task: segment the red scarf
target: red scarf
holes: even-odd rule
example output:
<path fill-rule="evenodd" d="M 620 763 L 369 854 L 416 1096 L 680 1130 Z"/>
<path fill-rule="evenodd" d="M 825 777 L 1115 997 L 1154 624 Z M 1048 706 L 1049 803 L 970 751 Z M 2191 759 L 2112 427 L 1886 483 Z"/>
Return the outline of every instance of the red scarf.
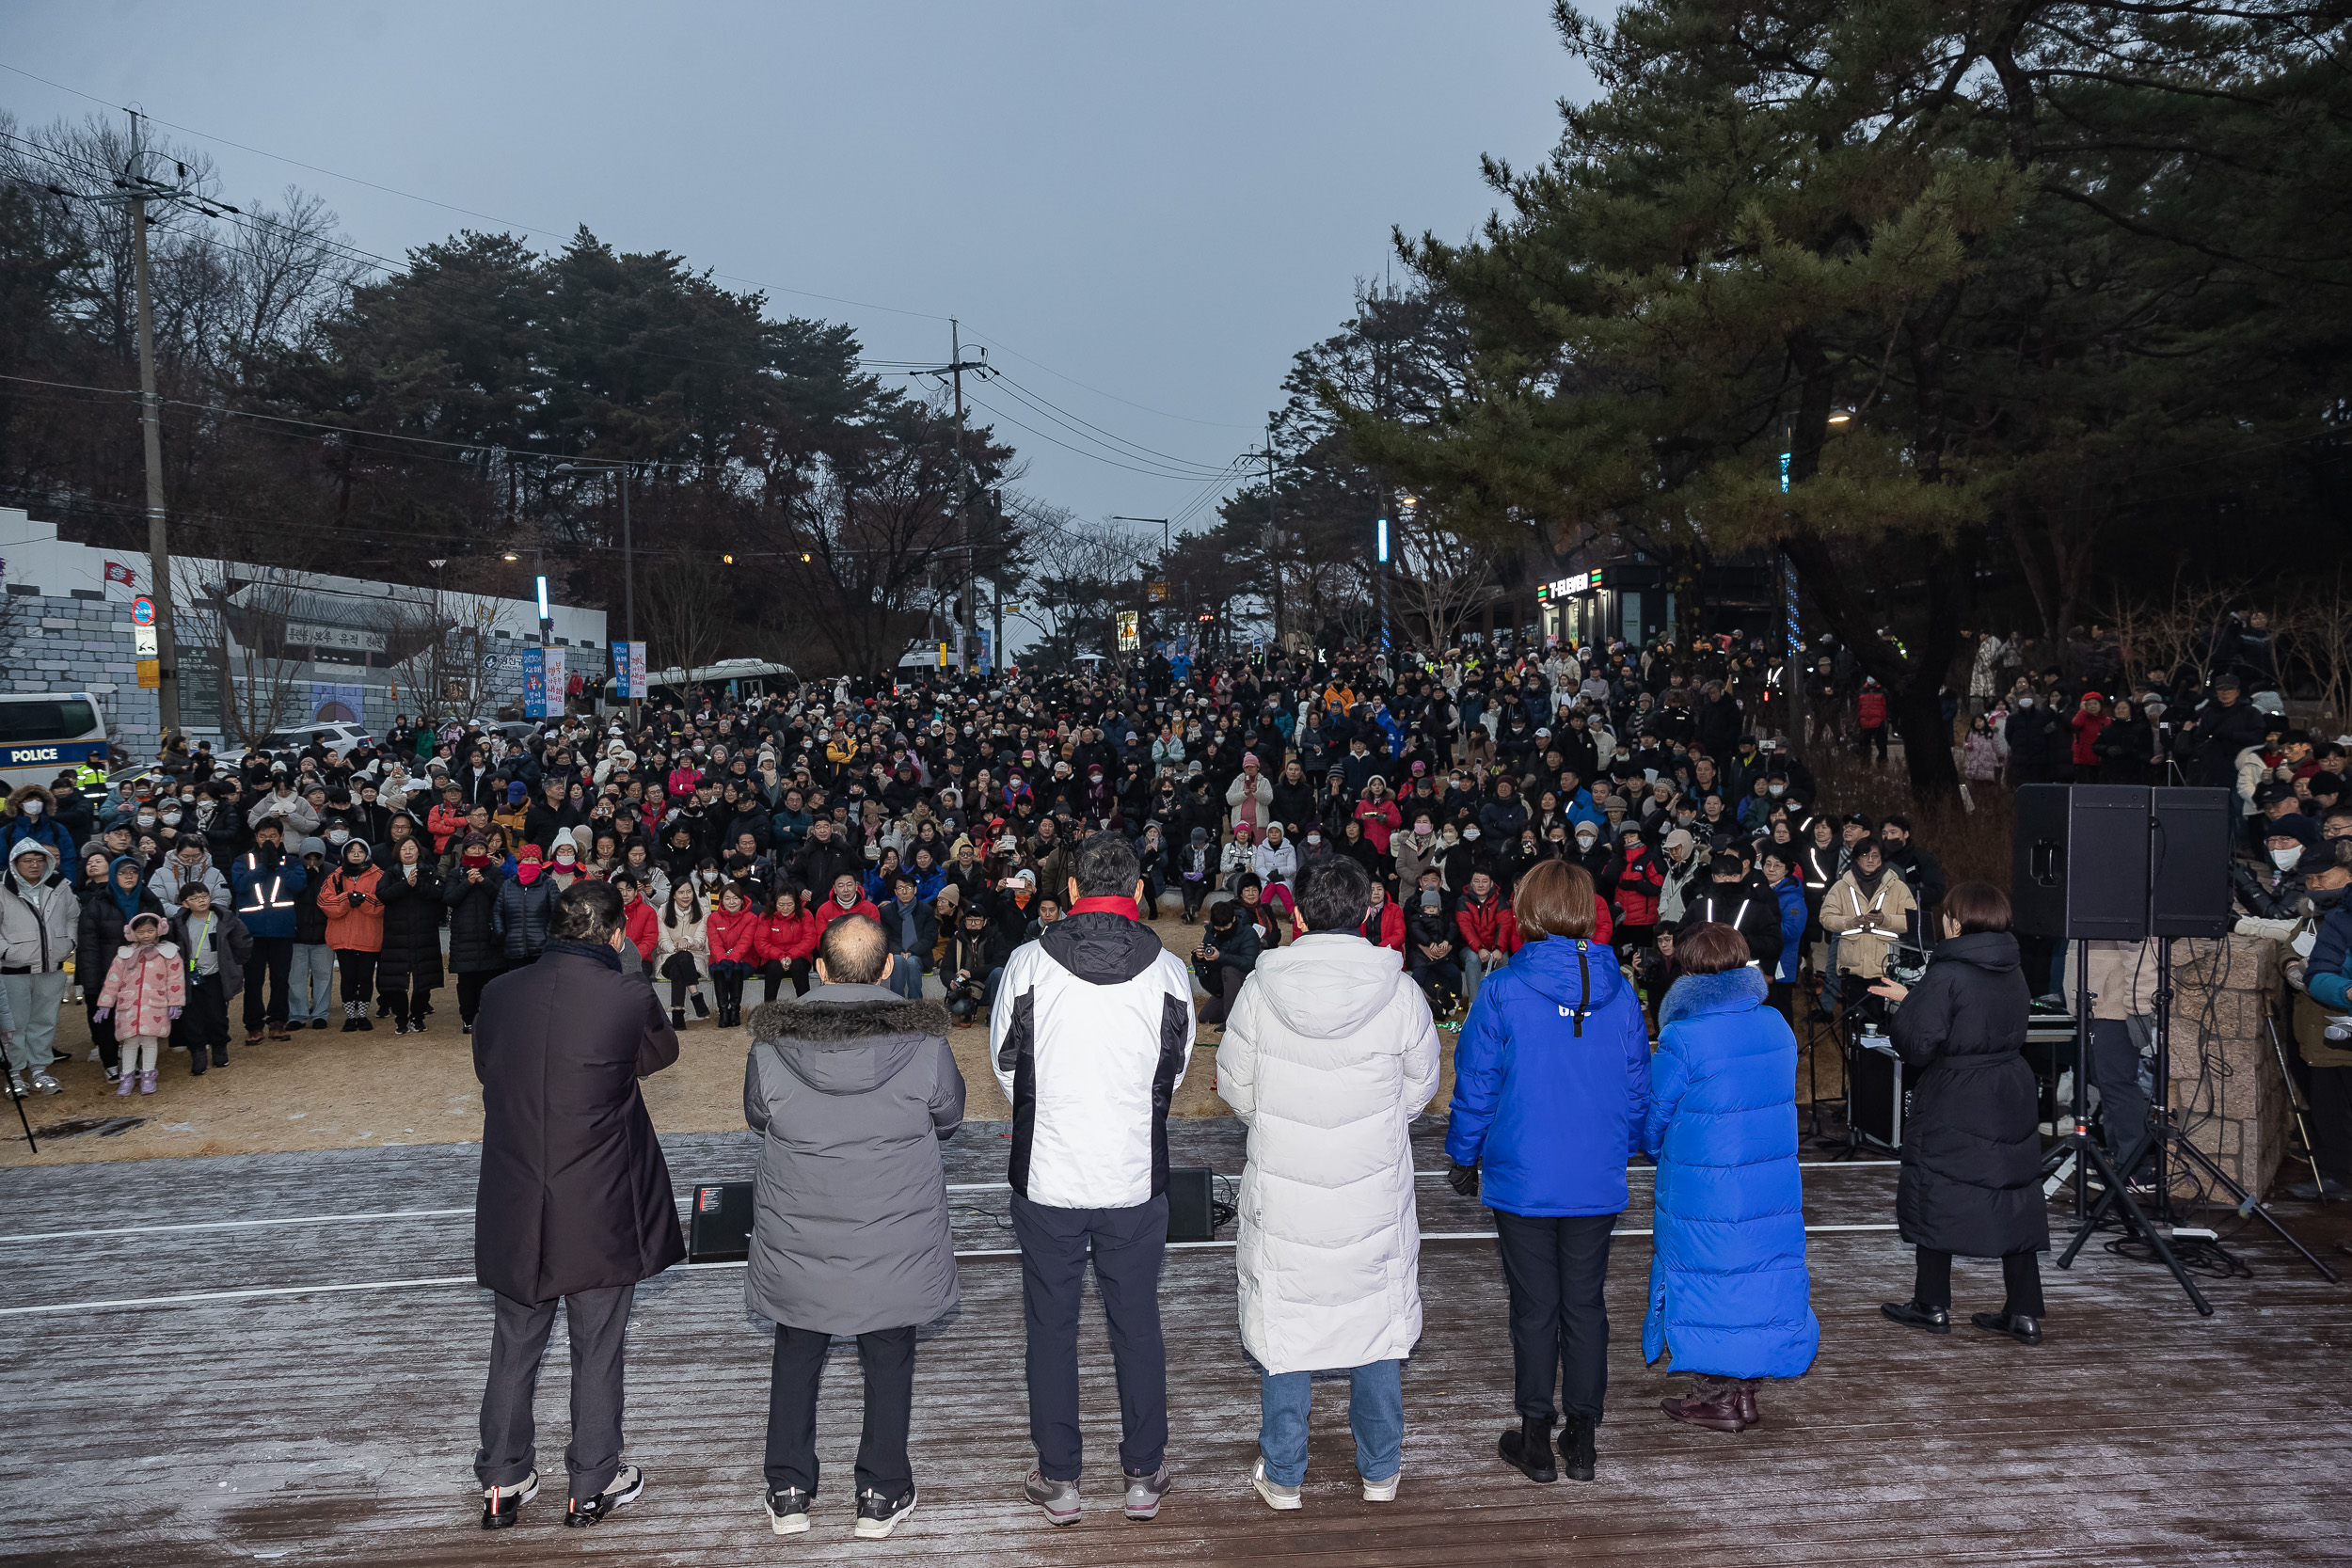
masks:
<path fill-rule="evenodd" d="M 1131 920 L 1136 918 L 1136 901 L 1131 897 L 1120 895 L 1081 897 L 1073 904 L 1069 912 L 1073 915 L 1090 912 L 1108 912 L 1120 914 Z"/>

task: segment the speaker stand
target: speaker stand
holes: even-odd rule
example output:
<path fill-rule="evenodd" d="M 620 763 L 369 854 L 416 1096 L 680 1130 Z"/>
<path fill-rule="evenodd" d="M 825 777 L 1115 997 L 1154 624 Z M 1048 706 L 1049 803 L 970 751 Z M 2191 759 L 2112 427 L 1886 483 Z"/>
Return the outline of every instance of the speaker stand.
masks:
<path fill-rule="evenodd" d="M 2087 1089 L 2091 1053 L 2090 1032 L 2091 998 L 2088 981 L 2089 944 L 2081 939 L 2072 939 L 2075 969 L 2074 995 L 2077 1053 L 2070 1129 L 2045 1155 L 2042 1170 L 2042 1180 L 2072 1163 L 2077 1224 L 2069 1245 L 2056 1261 L 2057 1268 L 2068 1269 L 2112 1203 L 2122 1210 L 2127 1235 L 2139 1235 L 2169 1271 L 2201 1316 L 2212 1317 L 2215 1309 L 2196 1286 L 2164 1237 L 2140 1208 L 2097 1140 L 2090 1134 L 2086 1114 Z M 2096 1167 L 2106 1190 L 2095 1210 L 2087 1204 L 2090 1167 Z"/>

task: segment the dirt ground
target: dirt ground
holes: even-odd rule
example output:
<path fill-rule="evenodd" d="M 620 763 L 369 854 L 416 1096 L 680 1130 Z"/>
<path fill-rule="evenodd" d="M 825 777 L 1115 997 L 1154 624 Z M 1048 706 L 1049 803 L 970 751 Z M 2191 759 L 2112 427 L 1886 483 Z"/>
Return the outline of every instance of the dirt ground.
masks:
<path fill-rule="evenodd" d="M 118 1097 L 104 1081 L 79 1002 L 68 1002 L 57 1027 L 59 1096 L 33 1095 L 22 1102 L 41 1143 L 31 1154 L 11 1108 L 0 1102 L 0 1166 L 470 1141 L 480 1137 L 482 1110 L 468 1037 L 461 1034 L 453 989 L 435 992 L 436 1012 L 423 1035 L 394 1036 L 389 1020 L 376 1019 L 373 1032 L 345 1035 L 337 1017 L 325 1031 L 299 1030 L 287 1041 L 243 1045 L 241 1002 L 232 1003 L 230 1066 L 193 1077 L 184 1053 L 165 1053 L 155 1095 Z M 644 1098 L 659 1132 L 678 1133 L 739 1130 L 747 1033 L 690 1018 L 677 1065 L 644 1082 Z M 956 1029 L 949 1038 L 968 1085 L 966 1115 L 976 1120 L 1009 1120 L 1010 1110 L 987 1063 L 986 1028 Z M 1216 1029 L 1205 1029 L 1171 1110 L 1178 1117 L 1220 1117 L 1232 1114 L 1214 1091 Z M 1200 930 L 1168 919 L 1153 926 L 1169 949 L 1188 958 Z M 1442 1078 L 1433 1104 L 1439 1109 L 1451 1099 L 1453 1032 L 1442 1031 Z"/>

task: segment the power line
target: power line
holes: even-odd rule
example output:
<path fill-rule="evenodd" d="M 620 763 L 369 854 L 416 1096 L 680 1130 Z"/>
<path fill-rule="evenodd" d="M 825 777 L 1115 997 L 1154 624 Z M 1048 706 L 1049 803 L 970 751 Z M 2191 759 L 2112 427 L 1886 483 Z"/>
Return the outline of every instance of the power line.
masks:
<path fill-rule="evenodd" d="M 149 115 L 153 121 L 189 135 L 243 150 L 309 171 L 524 232 L 567 241 L 574 236 L 534 225 L 514 224 L 499 217 L 270 151 Z M 1155 416 L 1213 428 L 1253 429 L 1257 426 L 1200 419 L 1158 409 L 1082 382 L 986 334 L 975 331 L 972 336 L 1080 388 Z M 784 288 L 756 279 L 713 271 L 712 275 L 766 291 L 819 299 L 858 308 L 938 321 L 950 320 L 948 315 L 856 300 L 811 291 Z M 100 97 L 1 61 L 0 68 L 104 107 L 122 108 Z"/>
<path fill-rule="evenodd" d="M 1043 400 L 999 372 L 988 375 L 987 380 L 1003 385 L 1011 395 L 1041 415 L 1083 439 L 1092 440 L 1121 455 L 1170 466 L 1196 468 L 1204 476 L 1227 471 L 1198 461 L 1157 451 L 1128 440 Z"/>

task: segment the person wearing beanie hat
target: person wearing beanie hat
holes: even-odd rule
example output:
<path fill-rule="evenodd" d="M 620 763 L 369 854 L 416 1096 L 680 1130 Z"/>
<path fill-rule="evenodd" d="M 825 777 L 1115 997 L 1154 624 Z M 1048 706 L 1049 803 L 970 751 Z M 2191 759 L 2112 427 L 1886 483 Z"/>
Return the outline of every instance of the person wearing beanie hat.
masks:
<path fill-rule="evenodd" d="M 492 930 L 498 938 L 508 969 L 535 961 L 548 941 L 556 891 L 538 844 L 525 843 L 519 849 L 513 876 L 500 881 L 492 912 Z"/>
<path fill-rule="evenodd" d="M 1225 800 L 1231 813 L 1230 823 L 1235 829 L 1248 824 L 1254 832 L 1272 818 L 1274 793 L 1272 783 L 1263 775 L 1258 756 L 1253 751 L 1243 753 L 1240 773 L 1226 786 Z"/>
<path fill-rule="evenodd" d="M 1176 859 L 1179 887 L 1184 906 L 1182 919 L 1186 925 L 1194 922 L 1211 886 L 1216 864 L 1216 851 L 1206 827 L 1194 826 L 1187 843 L 1178 848 Z"/>
<path fill-rule="evenodd" d="M 2103 694 L 2094 689 L 2084 692 L 2069 722 L 2072 735 L 2071 760 L 2076 782 L 2090 782 L 2096 780 L 2099 758 L 2096 745 L 2100 736 L 2112 721 L 2112 716 L 2106 712 Z"/>

